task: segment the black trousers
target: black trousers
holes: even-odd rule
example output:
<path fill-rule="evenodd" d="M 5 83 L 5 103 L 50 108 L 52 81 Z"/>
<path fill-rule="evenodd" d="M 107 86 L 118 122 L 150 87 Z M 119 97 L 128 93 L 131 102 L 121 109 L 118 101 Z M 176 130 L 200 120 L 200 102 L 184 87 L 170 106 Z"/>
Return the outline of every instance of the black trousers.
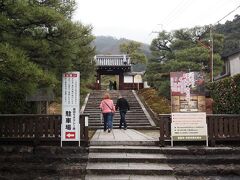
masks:
<path fill-rule="evenodd" d="M 126 110 L 120 110 L 120 115 L 121 119 L 120 117 L 120 123 L 119 127 L 120 129 L 123 125 L 124 128 L 127 128 L 127 125 L 125 117 L 127 112 Z"/>

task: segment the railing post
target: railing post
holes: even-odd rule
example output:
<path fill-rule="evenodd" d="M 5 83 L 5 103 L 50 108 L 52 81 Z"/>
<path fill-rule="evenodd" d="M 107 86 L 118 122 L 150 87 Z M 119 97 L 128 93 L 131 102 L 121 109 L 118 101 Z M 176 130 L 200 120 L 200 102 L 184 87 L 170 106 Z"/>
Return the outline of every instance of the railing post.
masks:
<path fill-rule="evenodd" d="M 88 127 L 89 115 L 87 115 L 89 114 L 85 115 L 84 120 L 84 135 L 86 143 L 87 148 L 89 145 L 89 140 L 88 131 Z"/>
<path fill-rule="evenodd" d="M 208 126 L 208 134 L 209 138 L 210 146 L 215 146 L 215 140 L 213 136 L 214 131 L 213 127 L 214 121 L 213 123 L 214 119 L 213 116 L 207 116 Z"/>
<path fill-rule="evenodd" d="M 40 122 L 38 114 L 37 116 L 31 118 L 35 120 L 35 130 L 34 128 L 35 133 L 34 142 L 34 146 L 38 146 L 40 142 L 39 140 L 40 134 L 39 130 L 40 124 L 39 125 Z"/>
<path fill-rule="evenodd" d="M 162 146 L 160 147 L 165 146 L 164 137 L 164 117 L 160 116 L 157 117 L 161 117 L 159 119 L 160 133 L 159 142 L 159 146 Z"/>

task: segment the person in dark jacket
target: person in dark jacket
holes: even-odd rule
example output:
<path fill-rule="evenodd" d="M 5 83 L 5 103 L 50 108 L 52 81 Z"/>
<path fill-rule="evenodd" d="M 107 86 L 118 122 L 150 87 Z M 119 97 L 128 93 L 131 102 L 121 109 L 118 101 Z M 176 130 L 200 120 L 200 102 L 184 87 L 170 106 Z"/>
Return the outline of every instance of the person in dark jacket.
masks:
<path fill-rule="evenodd" d="M 123 126 L 125 130 L 127 129 L 127 125 L 126 121 L 125 116 L 128 110 L 130 110 L 130 107 L 128 101 L 120 95 L 119 94 L 119 98 L 118 99 L 115 108 L 116 106 L 116 110 L 120 109 L 119 110 L 120 114 L 121 119 L 120 117 L 120 122 L 119 127 L 121 130 L 122 126 Z"/>

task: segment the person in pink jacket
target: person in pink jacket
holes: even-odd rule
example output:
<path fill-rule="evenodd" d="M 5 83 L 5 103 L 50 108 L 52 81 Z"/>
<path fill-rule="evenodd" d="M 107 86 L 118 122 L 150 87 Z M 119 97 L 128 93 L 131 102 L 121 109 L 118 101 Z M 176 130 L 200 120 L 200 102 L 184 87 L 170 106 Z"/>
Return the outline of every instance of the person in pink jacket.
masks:
<path fill-rule="evenodd" d="M 103 99 L 100 104 L 100 106 L 99 106 L 102 111 L 104 120 L 104 130 L 105 132 L 108 128 L 108 132 L 110 133 L 113 127 L 113 116 L 115 112 L 115 107 L 113 102 L 110 98 L 110 95 L 107 93 L 105 93 Z"/>

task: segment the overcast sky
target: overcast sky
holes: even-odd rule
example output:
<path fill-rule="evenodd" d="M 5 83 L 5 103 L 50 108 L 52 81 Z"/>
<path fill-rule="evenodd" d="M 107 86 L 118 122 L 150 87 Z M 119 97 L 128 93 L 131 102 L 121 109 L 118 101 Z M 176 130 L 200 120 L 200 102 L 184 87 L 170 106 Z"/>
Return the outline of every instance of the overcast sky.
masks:
<path fill-rule="evenodd" d="M 240 5 L 240 0 L 76 0 L 78 5 L 73 19 L 79 21 L 86 25 L 90 23 L 93 27 L 93 35 L 107 35 L 119 38 L 125 38 L 150 44 L 151 40 L 158 35 L 151 32 L 157 32 L 163 30 L 170 31 L 176 29 L 193 27 L 199 25 L 203 25 L 214 24 Z M 232 20 L 236 14 L 240 14 L 240 7 L 236 11 L 220 22 L 223 23 L 227 20 Z"/>

